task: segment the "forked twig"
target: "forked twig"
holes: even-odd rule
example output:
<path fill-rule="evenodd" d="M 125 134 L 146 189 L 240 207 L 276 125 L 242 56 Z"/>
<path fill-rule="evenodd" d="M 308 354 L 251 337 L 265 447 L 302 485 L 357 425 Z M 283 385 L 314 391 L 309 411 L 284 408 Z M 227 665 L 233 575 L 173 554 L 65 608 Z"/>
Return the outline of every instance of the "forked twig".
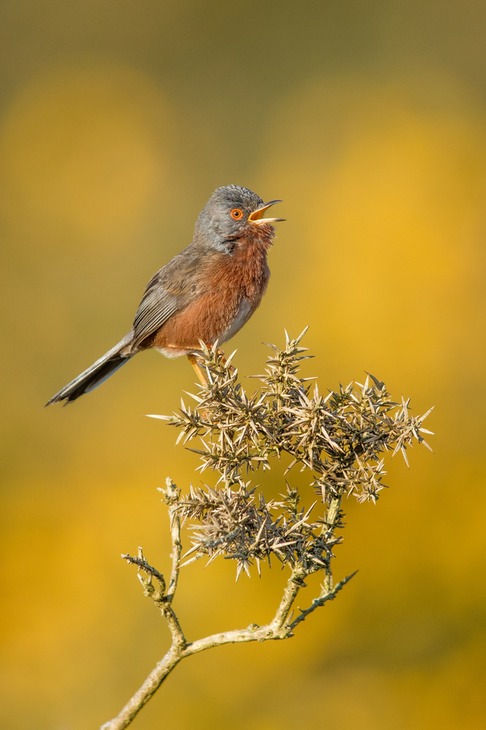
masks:
<path fill-rule="evenodd" d="M 383 382 L 371 375 L 362 383 L 351 383 L 321 397 L 316 384 L 299 375 L 300 363 L 309 357 L 300 343 L 302 336 L 293 340 L 287 336 L 284 349 L 273 346 L 259 392 L 249 396 L 239 383 L 237 370 L 214 349 L 204 351 L 197 361 L 201 383 L 193 410 L 182 404 L 180 412 L 169 418 L 157 415 L 179 429 L 179 439 L 185 444 L 198 438 L 197 452 L 201 460 L 200 471 L 211 470 L 219 476 L 215 486 L 192 487 L 185 496 L 169 478 L 161 491 L 169 514 L 171 542 L 171 565 L 169 579 L 147 561 L 140 547 L 137 556 L 123 555 L 124 560 L 137 567 L 144 594 L 155 603 L 168 625 L 172 645 L 117 716 L 103 725 L 101 730 L 120 730 L 128 726 L 173 670 L 185 658 L 224 644 L 287 639 L 316 610 L 335 598 L 355 573 L 334 584 L 331 566 L 344 522 L 342 506 L 346 497 L 353 496 L 360 502 L 376 502 L 383 487 L 385 453 L 403 453 L 415 442 L 424 443 L 424 434 L 431 433 L 422 426 L 425 416 L 412 417 L 408 400 L 392 401 Z M 221 632 L 189 642 L 173 607 L 183 566 L 203 556 L 212 560 L 221 557 L 235 561 L 238 576 L 242 571 L 250 575 L 252 566 L 277 561 L 290 572 L 273 618 L 263 626 L 252 624 L 246 628 Z M 245 480 L 252 471 L 269 468 L 284 453 L 291 461 L 283 478 L 295 467 L 308 474 L 308 491 L 286 484 L 286 491 L 278 499 L 266 500 L 264 495 Z M 321 591 L 306 608 L 295 611 L 297 598 L 306 585 L 306 579 L 318 571 L 323 577 Z M 182 564 L 182 524 L 189 523 L 191 545 Z"/>

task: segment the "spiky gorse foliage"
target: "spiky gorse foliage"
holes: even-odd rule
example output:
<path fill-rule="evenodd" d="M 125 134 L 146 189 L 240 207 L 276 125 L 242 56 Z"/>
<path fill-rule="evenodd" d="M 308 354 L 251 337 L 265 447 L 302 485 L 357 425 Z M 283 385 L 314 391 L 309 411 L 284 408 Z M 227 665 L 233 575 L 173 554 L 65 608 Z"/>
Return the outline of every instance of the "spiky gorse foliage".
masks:
<path fill-rule="evenodd" d="M 425 444 L 423 422 L 427 415 L 411 416 L 408 401 L 393 402 L 384 384 L 373 376 L 322 395 L 313 380 L 300 375 L 301 362 L 310 356 L 301 344 L 302 335 L 294 340 L 287 337 L 283 350 L 273 346 L 263 375 L 258 376 L 262 386 L 249 395 L 239 382 L 237 370 L 214 349 L 204 351 L 202 364 L 208 381 L 194 397 L 197 406 L 191 408 L 182 403 L 180 412 L 169 419 L 169 423 L 180 430 L 179 438 L 201 457 L 200 471 L 213 470 L 218 476 L 216 487 L 193 487 L 179 501 L 180 516 L 191 521 L 192 533 L 191 560 L 205 555 L 212 559 L 218 556 L 235 559 L 238 573 L 273 557 L 293 569 L 299 565 L 306 575 L 321 570 L 329 577 L 333 546 L 341 540 L 335 533 L 342 525 L 342 499 L 352 495 L 360 502 L 376 501 L 383 486 L 385 452 L 405 454 L 414 442 Z M 286 460 L 286 473 L 297 468 L 307 475 L 308 489 L 291 486 L 277 499 L 268 499 L 247 480 L 250 472 L 260 469 L 270 469 L 277 458 Z"/>
<path fill-rule="evenodd" d="M 334 598 L 353 575 L 334 583 L 331 567 L 334 547 L 342 539 L 338 532 L 343 526 L 343 498 L 353 496 L 359 501 L 376 501 L 383 486 L 385 452 L 405 454 L 414 442 L 425 443 L 423 423 L 426 416 L 412 417 L 408 401 L 392 402 L 384 384 L 372 376 L 321 396 L 313 381 L 300 376 L 300 366 L 307 355 L 300 338 L 287 339 L 283 350 L 273 346 L 258 391 L 248 395 L 239 382 L 237 370 L 215 350 L 203 351 L 200 364 L 207 381 L 195 397 L 196 407 L 181 406 L 180 412 L 172 417 L 158 416 L 180 430 L 179 439 L 200 456 L 200 471 L 214 471 L 216 486 L 191 487 L 186 495 L 168 478 L 162 493 L 169 512 L 171 541 L 171 570 L 168 579 L 147 561 L 140 547 L 137 556 L 122 555 L 127 562 L 136 566 L 146 596 L 155 603 L 167 623 L 172 639 L 170 648 L 116 717 L 103 725 L 101 730 L 121 730 L 127 727 L 182 659 L 223 644 L 288 639 L 308 616 Z M 173 606 L 182 566 L 203 556 L 212 560 L 219 556 L 236 561 L 237 574 L 273 560 L 288 568 L 287 580 L 273 618 L 263 626 L 252 622 L 247 628 L 224 631 L 189 642 Z M 262 490 L 248 481 L 256 470 L 272 468 L 281 463 L 287 480 L 280 497 L 267 499 Z M 323 577 L 316 595 L 305 608 L 297 607 L 297 599 L 309 575 L 320 572 Z M 181 529 L 183 521 L 191 528 L 192 548 L 183 556 Z M 304 473 L 296 480 L 296 470 Z"/>

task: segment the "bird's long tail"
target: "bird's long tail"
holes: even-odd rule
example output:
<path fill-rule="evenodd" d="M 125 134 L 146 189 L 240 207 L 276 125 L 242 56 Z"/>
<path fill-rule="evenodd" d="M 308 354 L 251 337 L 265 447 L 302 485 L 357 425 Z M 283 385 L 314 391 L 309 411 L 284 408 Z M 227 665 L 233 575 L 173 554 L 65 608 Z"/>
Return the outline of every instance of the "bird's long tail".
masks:
<path fill-rule="evenodd" d="M 97 387 L 130 359 L 134 353 L 130 354 L 121 354 L 130 342 L 132 337 L 130 332 L 118 343 L 95 362 L 65 386 L 61 390 L 48 400 L 46 406 L 59 402 L 65 401 L 65 405 Z"/>

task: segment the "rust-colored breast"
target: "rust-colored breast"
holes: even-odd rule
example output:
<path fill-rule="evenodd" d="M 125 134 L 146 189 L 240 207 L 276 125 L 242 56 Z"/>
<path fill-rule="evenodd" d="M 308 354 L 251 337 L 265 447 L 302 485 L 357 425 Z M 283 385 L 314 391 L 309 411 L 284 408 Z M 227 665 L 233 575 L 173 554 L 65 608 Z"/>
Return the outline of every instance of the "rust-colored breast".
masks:
<path fill-rule="evenodd" d="M 267 244 L 258 240 L 249 242 L 243 239 L 236 243 L 234 251 L 230 254 L 215 252 L 208 253 L 201 263 L 200 269 L 194 276 L 194 289 L 198 292 L 185 308 L 172 316 L 145 345 L 160 349 L 167 355 L 177 356 L 197 350 L 201 341 L 210 346 L 217 341 L 221 344 L 232 336 L 243 326 L 259 305 L 267 286 L 270 274 L 266 258 Z"/>

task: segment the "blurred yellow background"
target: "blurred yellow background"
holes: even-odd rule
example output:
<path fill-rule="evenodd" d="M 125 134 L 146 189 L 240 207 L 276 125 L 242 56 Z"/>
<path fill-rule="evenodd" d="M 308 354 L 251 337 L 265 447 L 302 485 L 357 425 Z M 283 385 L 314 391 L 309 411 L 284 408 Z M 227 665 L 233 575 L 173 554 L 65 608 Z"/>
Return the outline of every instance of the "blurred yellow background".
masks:
<path fill-rule="evenodd" d="M 286 217 L 270 255 L 272 280 L 261 309 L 232 343 L 242 375 L 261 372 L 267 351 L 262 342 L 284 343 L 284 327 L 294 336 L 310 324 L 306 342 L 316 356 L 306 370 L 318 376 L 322 392 L 370 372 L 385 380 L 394 396 L 411 395 L 416 414 L 436 405 L 427 425 L 435 431 L 432 454 L 417 448 L 410 455 L 410 470 L 398 458 L 389 464 L 389 485 L 376 507 L 350 503 L 344 545 L 337 550 L 337 578 L 359 567 L 360 573 L 333 603 L 311 617 L 290 642 L 222 648 L 182 664 L 134 723 L 137 728 L 228 728 L 258 730 L 312 726 L 336 730 L 475 729 L 486 725 L 485 494 L 484 444 L 486 168 L 486 4 L 478 2 L 327 2 L 321 3 L 122 0 L 62 3 L 57 0 L 4 0 L 0 9 L 0 223 L 2 262 L 2 575 L 0 727 L 7 729 L 75 730 L 98 726 L 118 711 L 168 646 L 168 631 L 118 555 L 142 544 L 149 560 L 167 570 L 167 519 L 156 489 L 169 474 L 183 489 L 193 480 L 196 456 L 174 446 L 175 432 L 143 414 L 172 412 L 184 391 L 193 388 L 193 374 L 186 361 L 168 361 L 153 353 L 138 357 L 99 390 L 67 408 L 41 408 L 49 396 L 117 341 L 128 329 L 143 288 L 153 272 L 190 241 L 195 217 L 215 186 L 234 182 L 255 189 L 264 199 L 283 198 L 278 214 Z M 270 619 L 284 578 L 280 571 L 234 584 L 234 565 L 199 563 L 184 572 L 177 606 L 189 638 Z"/>

